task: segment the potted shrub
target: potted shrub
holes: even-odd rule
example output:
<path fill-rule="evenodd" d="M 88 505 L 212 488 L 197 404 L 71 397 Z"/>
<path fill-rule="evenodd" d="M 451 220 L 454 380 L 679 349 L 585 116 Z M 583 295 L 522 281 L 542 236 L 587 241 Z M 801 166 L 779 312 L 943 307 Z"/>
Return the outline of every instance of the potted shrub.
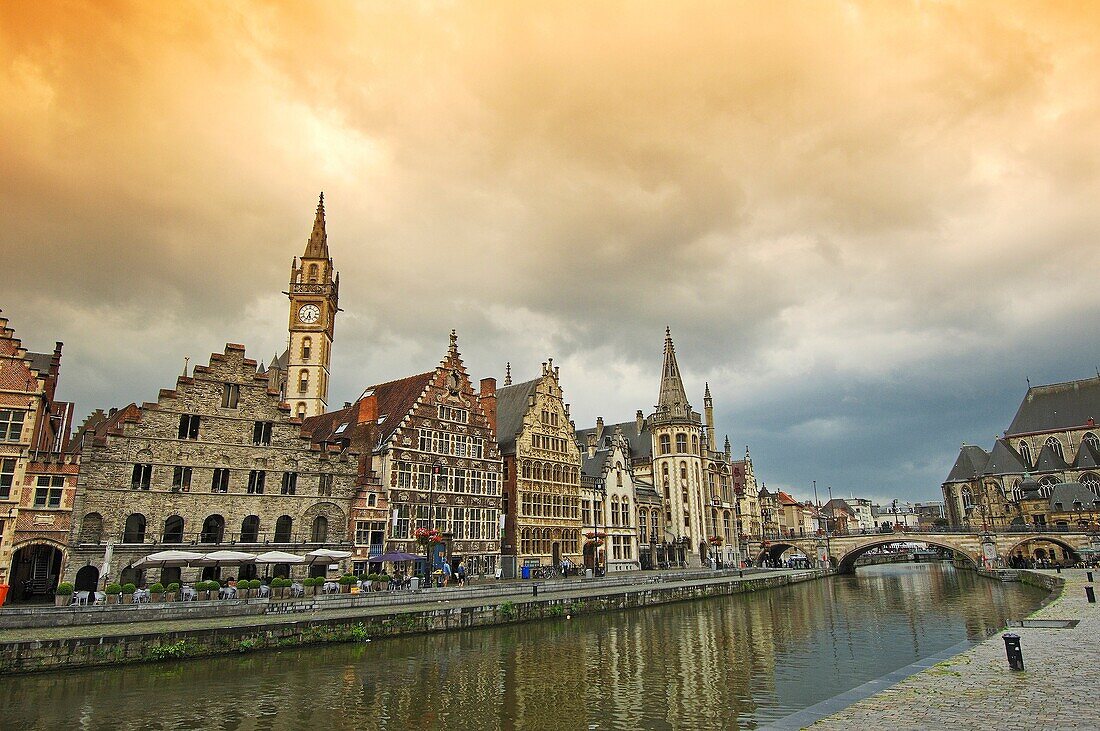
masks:
<path fill-rule="evenodd" d="M 107 597 L 107 604 L 116 604 L 120 603 L 120 599 L 123 588 L 121 584 L 115 583 L 109 583 L 105 590 Z"/>
<path fill-rule="evenodd" d="M 180 584 L 177 582 L 172 582 L 166 586 L 166 592 L 165 601 L 172 602 L 177 599 L 180 588 Z"/>
<path fill-rule="evenodd" d="M 350 593 L 351 586 L 357 583 L 358 579 L 352 574 L 345 574 L 339 578 L 338 582 L 341 587 L 341 593 Z"/>
<path fill-rule="evenodd" d="M 262 583 L 259 579 L 253 579 L 248 581 L 249 589 L 252 597 L 259 597 L 259 589 Z"/>
<path fill-rule="evenodd" d="M 303 580 L 302 584 L 305 596 L 311 596 L 315 595 L 317 586 L 315 578 L 310 577 Z"/>
<path fill-rule="evenodd" d="M 286 592 L 284 587 L 289 586 L 289 581 L 281 577 L 274 577 L 270 583 L 272 598 L 281 599 L 285 597 Z M 287 584 L 283 584 L 286 580 Z"/>
<path fill-rule="evenodd" d="M 74 588 L 71 583 L 63 582 L 58 584 L 55 590 L 55 605 L 60 607 L 71 604 Z"/>
<path fill-rule="evenodd" d="M 375 575 L 374 580 L 374 586 L 375 590 L 382 591 L 387 589 L 389 584 L 390 578 L 386 573 L 380 573 Z"/>
<path fill-rule="evenodd" d="M 248 580 L 238 580 L 235 587 L 237 592 L 237 599 L 246 599 L 250 597 L 250 585 Z"/>
<path fill-rule="evenodd" d="M 164 601 L 164 597 L 165 589 L 164 585 L 158 582 L 153 584 L 149 587 L 150 599 L 151 602 L 159 603 Z"/>
<path fill-rule="evenodd" d="M 122 586 L 122 602 L 126 604 L 132 603 L 133 599 L 133 595 L 137 588 L 135 584 L 131 583 L 127 583 Z"/>
<path fill-rule="evenodd" d="M 221 587 L 220 583 L 216 580 L 213 580 L 206 582 L 206 585 L 209 599 L 218 599 L 218 593 Z"/>

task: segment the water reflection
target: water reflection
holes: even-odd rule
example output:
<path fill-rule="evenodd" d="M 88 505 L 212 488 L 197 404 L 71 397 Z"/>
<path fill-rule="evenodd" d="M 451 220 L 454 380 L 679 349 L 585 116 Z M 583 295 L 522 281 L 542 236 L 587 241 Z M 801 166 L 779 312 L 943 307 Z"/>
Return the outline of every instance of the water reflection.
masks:
<path fill-rule="evenodd" d="M 23 729 L 171 729 L 282 730 L 311 728 L 600 729 L 755 728 L 966 639 L 978 640 L 1039 605 L 1044 592 L 1017 584 L 1001 584 L 936 564 L 865 567 L 853 575 L 754 594 L 605 615 L 491 629 L 199 661 L 4 679 L 0 692 L 6 725 L 17 720 Z"/>

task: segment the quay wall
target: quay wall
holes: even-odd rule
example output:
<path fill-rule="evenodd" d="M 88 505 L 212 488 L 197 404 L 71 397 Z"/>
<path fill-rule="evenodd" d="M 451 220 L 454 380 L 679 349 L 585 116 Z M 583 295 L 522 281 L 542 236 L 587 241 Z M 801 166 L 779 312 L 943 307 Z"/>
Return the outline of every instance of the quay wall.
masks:
<path fill-rule="evenodd" d="M 133 631 L 122 634 L 4 642 L 0 643 L 0 675 L 109 665 L 191 658 L 329 642 L 356 642 L 410 634 L 494 626 L 522 622 L 564 618 L 568 616 L 645 607 L 655 605 L 766 590 L 825 576 L 825 571 L 811 570 L 780 575 L 756 575 L 715 581 L 669 585 L 654 584 L 628 589 L 607 590 L 580 597 L 517 597 L 501 602 L 485 600 L 473 606 L 449 607 L 416 605 L 393 607 L 393 611 L 356 614 L 325 618 L 323 611 L 308 617 L 291 614 L 276 621 L 227 627 L 143 632 L 141 623 L 133 625 Z"/>

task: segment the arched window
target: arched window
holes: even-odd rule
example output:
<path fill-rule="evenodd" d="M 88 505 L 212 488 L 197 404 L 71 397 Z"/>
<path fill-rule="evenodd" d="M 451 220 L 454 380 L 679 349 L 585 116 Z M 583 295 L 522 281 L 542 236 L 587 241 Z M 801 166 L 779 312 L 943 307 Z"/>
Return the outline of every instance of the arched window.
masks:
<path fill-rule="evenodd" d="M 969 486 L 964 486 L 961 491 L 961 497 L 964 510 L 973 507 L 973 499 L 972 492 Z"/>
<path fill-rule="evenodd" d="M 1089 432 L 1084 435 L 1081 443 L 1091 446 L 1092 450 L 1096 452 L 1100 452 L 1100 439 L 1094 432 Z"/>
<path fill-rule="evenodd" d="M 1021 440 L 1019 444 L 1019 453 L 1026 467 L 1030 468 L 1034 466 L 1030 448 L 1027 442 Z"/>
<path fill-rule="evenodd" d="M 692 453 L 699 453 L 699 440 L 697 434 L 693 434 L 691 439 L 692 443 Z"/>
<path fill-rule="evenodd" d="M 617 487 L 623 487 L 623 475 L 621 465 L 618 465 L 616 472 L 616 483 Z"/>
<path fill-rule="evenodd" d="M 1060 483 L 1058 478 L 1051 475 L 1046 475 L 1038 481 L 1040 488 L 1039 492 L 1042 497 L 1049 498 L 1053 491 L 1054 486 Z"/>
<path fill-rule="evenodd" d="M 225 522 L 223 516 L 214 514 L 207 517 L 203 524 L 200 536 L 200 541 L 204 543 L 218 543 L 223 542 Z"/>
<path fill-rule="evenodd" d="M 309 282 L 313 283 L 317 282 L 318 277 L 319 269 L 317 264 L 310 264 L 309 269 L 309 275 L 308 273 Z"/>
<path fill-rule="evenodd" d="M 688 474 L 687 466 L 686 462 L 682 461 L 680 463 L 680 478 L 685 481 L 687 480 Z"/>
<path fill-rule="evenodd" d="M 101 514 L 97 512 L 86 514 L 81 522 L 80 542 L 99 544 L 102 538 L 103 526 L 103 522 Z"/>
<path fill-rule="evenodd" d="M 184 538 L 184 531 L 185 523 L 183 517 L 174 514 L 165 520 L 162 539 L 164 543 L 182 543 Z"/>
<path fill-rule="evenodd" d="M 1050 447 L 1053 452 L 1057 455 L 1059 459 L 1064 460 L 1063 450 L 1061 442 L 1057 438 L 1052 436 L 1046 442 L 1046 446 Z"/>
<path fill-rule="evenodd" d="M 303 339 L 301 345 L 301 359 L 306 362 L 310 361 L 312 348 L 312 339 L 308 336 Z"/>
<path fill-rule="evenodd" d="M 610 500 L 610 512 L 611 524 L 615 526 L 619 525 L 619 502 L 617 496 L 612 496 Z"/>
<path fill-rule="evenodd" d="M 1091 490 L 1095 493 L 1100 494 L 1100 478 L 1094 473 L 1089 472 L 1083 474 L 1079 477 L 1079 481 L 1082 485 Z"/>
<path fill-rule="evenodd" d="M 525 479 L 530 479 L 531 475 L 531 466 L 529 461 L 525 460 L 522 463 L 522 477 Z"/>
<path fill-rule="evenodd" d="M 687 452 L 687 435 L 684 433 L 676 433 L 676 451 L 679 453 L 683 453 Z"/>
<path fill-rule="evenodd" d="M 1021 481 L 1018 479 L 1014 481 L 1012 491 L 1012 499 L 1018 504 L 1022 499 Z"/>
<path fill-rule="evenodd" d="M 278 543 L 291 543 L 293 520 L 290 516 L 284 515 L 277 519 L 275 529 L 275 535 L 274 540 Z"/>
<path fill-rule="evenodd" d="M 308 392 L 309 386 L 309 372 L 305 369 L 301 369 L 299 373 L 299 381 L 298 388 L 300 393 L 304 393 Z"/>
<path fill-rule="evenodd" d="M 325 543 L 328 539 L 328 519 L 324 516 L 317 516 L 313 521 L 311 537 L 311 541 L 315 543 Z"/>
<path fill-rule="evenodd" d="M 240 541 L 244 543 L 258 543 L 260 526 L 260 520 L 258 516 L 253 515 L 249 515 L 242 521 L 240 535 Z"/>
<path fill-rule="evenodd" d="M 123 543 L 143 543 L 145 539 L 146 525 L 146 519 L 144 515 L 137 513 L 129 515 L 126 519 L 123 537 Z"/>
<path fill-rule="evenodd" d="M 668 454 L 671 450 L 671 443 L 670 436 L 666 434 L 662 434 L 659 439 L 660 445 L 660 454 Z"/>
<path fill-rule="evenodd" d="M 621 524 L 627 527 L 631 525 L 630 514 L 630 503 L 629 498 L 624 496 L 620 505 L 621 519 Z"/>

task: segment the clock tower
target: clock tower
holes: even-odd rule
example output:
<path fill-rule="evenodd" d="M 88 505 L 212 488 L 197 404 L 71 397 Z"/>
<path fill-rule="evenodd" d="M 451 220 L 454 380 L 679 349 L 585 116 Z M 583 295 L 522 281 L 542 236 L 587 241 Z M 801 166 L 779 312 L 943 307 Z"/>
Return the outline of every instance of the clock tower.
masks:
<path fill-rule="evenodd" d="M 289 345 L 286 360 L 285 397 L 295 415 L 301 418 L 319 415 L 326 411 L 331 352 L 335 319 L 338 309 L 339 276 L 335 272 L 328 248 L 325 220 L 323 192 L 317 206 L 314 225 L 303 255 L 293 261 L 288 295 L 290 300 Z"/>

